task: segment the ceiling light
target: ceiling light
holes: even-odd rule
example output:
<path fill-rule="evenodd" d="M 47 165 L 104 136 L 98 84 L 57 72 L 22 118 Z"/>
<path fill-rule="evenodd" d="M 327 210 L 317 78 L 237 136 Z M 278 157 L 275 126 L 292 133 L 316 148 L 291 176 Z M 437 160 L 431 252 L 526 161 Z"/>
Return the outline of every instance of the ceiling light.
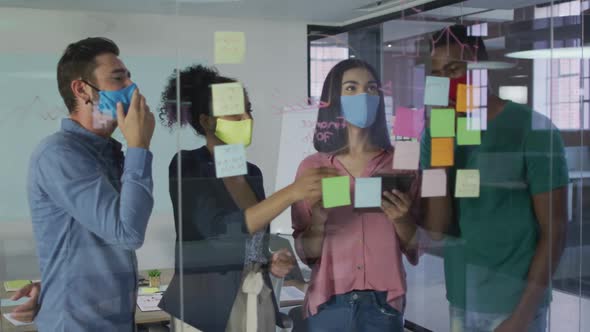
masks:
<path fill-rule="evenodd" d="M 585 46 L 583 47 L 577 47 L 555 48 L 541 49 L 512 52 L 505 55 L 508 57 L 522 59 L 549 59 L 553 58 L 566 59 L 586 59 L 590 58 L 590 46 Z"/>
<path fill-rule="evenodd" d="M 590 59 L 590 17 L 584 13 L 581 15 L 577 15 L 537 19 L 514 22 L 507 26 L 506 37 L 506 41 L 507 57 L 521 59 Z"/>

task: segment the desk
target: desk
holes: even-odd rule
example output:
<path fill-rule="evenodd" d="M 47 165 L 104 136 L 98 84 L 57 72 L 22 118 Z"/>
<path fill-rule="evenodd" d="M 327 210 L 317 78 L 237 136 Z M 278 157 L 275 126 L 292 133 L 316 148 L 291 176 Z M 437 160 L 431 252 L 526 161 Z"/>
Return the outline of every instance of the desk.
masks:
<path fill-rule="evenodd" d="M 137 324 L 157 323 L 170 321 L 170 315 L 163 311 L 142 312 L 136 305 L 135 320 Z M 35 324 L 21 327 L 16 327 L 2 316 L 2 320 L 0 322 L 0 332 L 32 332 L 37 331 Z M 165 285 L 169 284 L 172 278 L 174 271 L 173 269 L 163 269 L 161 276 L 161 284 Z M 300 282 L 292 281 L 286 281 L 283 286 L 294 286 L 303 291 L 305 290 L 305 284 Z M 7 293 L 4 289 L 3 285 L 0 285 L 0 298 L 4 299 L 12 297 L 13 292 Z M 301 301 L 297 302 L 289 301 L 291 302 L 281 302 L 281 307 L 296 305 L 300 305 Z M 13 307 L 2 307 L 0 310 L 1 314 L 7 313 L 12 311 Z M 141 276 L 147 277 L 147 271 L 140 271 Z"/>

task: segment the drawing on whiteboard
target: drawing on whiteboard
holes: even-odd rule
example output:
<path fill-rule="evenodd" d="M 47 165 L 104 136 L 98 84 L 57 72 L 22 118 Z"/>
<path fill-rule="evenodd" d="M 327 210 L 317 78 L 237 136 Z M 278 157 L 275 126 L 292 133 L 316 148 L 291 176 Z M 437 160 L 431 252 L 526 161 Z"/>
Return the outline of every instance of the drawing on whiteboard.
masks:
<path fill-rule="evenodd" d="M 25 105 L 16 107 L 0 117 L 0 126 L 13 120 L 17 120 L 20 124 L 28 115 L 39 116 L 42 120 L 53 121 L 65 116 L 67 116 L 68 112 L 65 106 L 50 106 L 39 96 L 35 96 L 31 102 Z"/>

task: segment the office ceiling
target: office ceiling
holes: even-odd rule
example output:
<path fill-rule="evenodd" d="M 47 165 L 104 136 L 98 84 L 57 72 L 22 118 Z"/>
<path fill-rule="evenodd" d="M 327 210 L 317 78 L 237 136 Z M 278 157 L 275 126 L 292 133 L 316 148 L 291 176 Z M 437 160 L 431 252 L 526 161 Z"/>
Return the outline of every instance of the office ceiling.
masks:
<path fill-rule="evenodd" d="M 320 24 L 338 25 L 351 23 L 358 19 L 363 19 L 368 16 L 381 14 L 394 11 L 401 6 L 416 5 L 432 2 L 432 0 L 295 0 L 97 0 L 0 0 L 0 7 L 33 8 L 37 9 L 115 12 L 165 14 L 174 15 L 177 11 L 180 15 L 197 16 L 253 18 L 260 19 L 285 19 Z M 363 10 L 358 10 L 359 8 L 376 6 L 377 2 L 381 3 L 380 9 L 374 11 L 370 8 Z"/>

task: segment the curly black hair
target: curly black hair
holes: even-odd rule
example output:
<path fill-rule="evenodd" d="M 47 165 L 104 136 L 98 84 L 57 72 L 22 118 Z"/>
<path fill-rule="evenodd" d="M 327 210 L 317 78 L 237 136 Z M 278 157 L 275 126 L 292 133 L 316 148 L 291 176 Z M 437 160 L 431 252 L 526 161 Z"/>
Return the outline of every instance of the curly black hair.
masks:
<path fill-rule="evenodd" d="M 179 71 L 180 92 L 181 118 L 178 122 L 177 115 L 177 70 L 175 69 L 168 79 L 168 82 L 161 96 L 161 105 L 159 111 L 159 118 L 164 126 L 171 128 L 179 122 L 181 127 L 188 124 L 199 134 L 205 136 L 205 131 L 200 124 L 199 119 L 201 114 L 211 115 L 211 103 L 212 95 L 210 87 L 212 84 L 236 82 L 236 80 L 218 75 L 218 71 L 213 67 L 208 67 L 200 65 L 193 65 Z"/>

